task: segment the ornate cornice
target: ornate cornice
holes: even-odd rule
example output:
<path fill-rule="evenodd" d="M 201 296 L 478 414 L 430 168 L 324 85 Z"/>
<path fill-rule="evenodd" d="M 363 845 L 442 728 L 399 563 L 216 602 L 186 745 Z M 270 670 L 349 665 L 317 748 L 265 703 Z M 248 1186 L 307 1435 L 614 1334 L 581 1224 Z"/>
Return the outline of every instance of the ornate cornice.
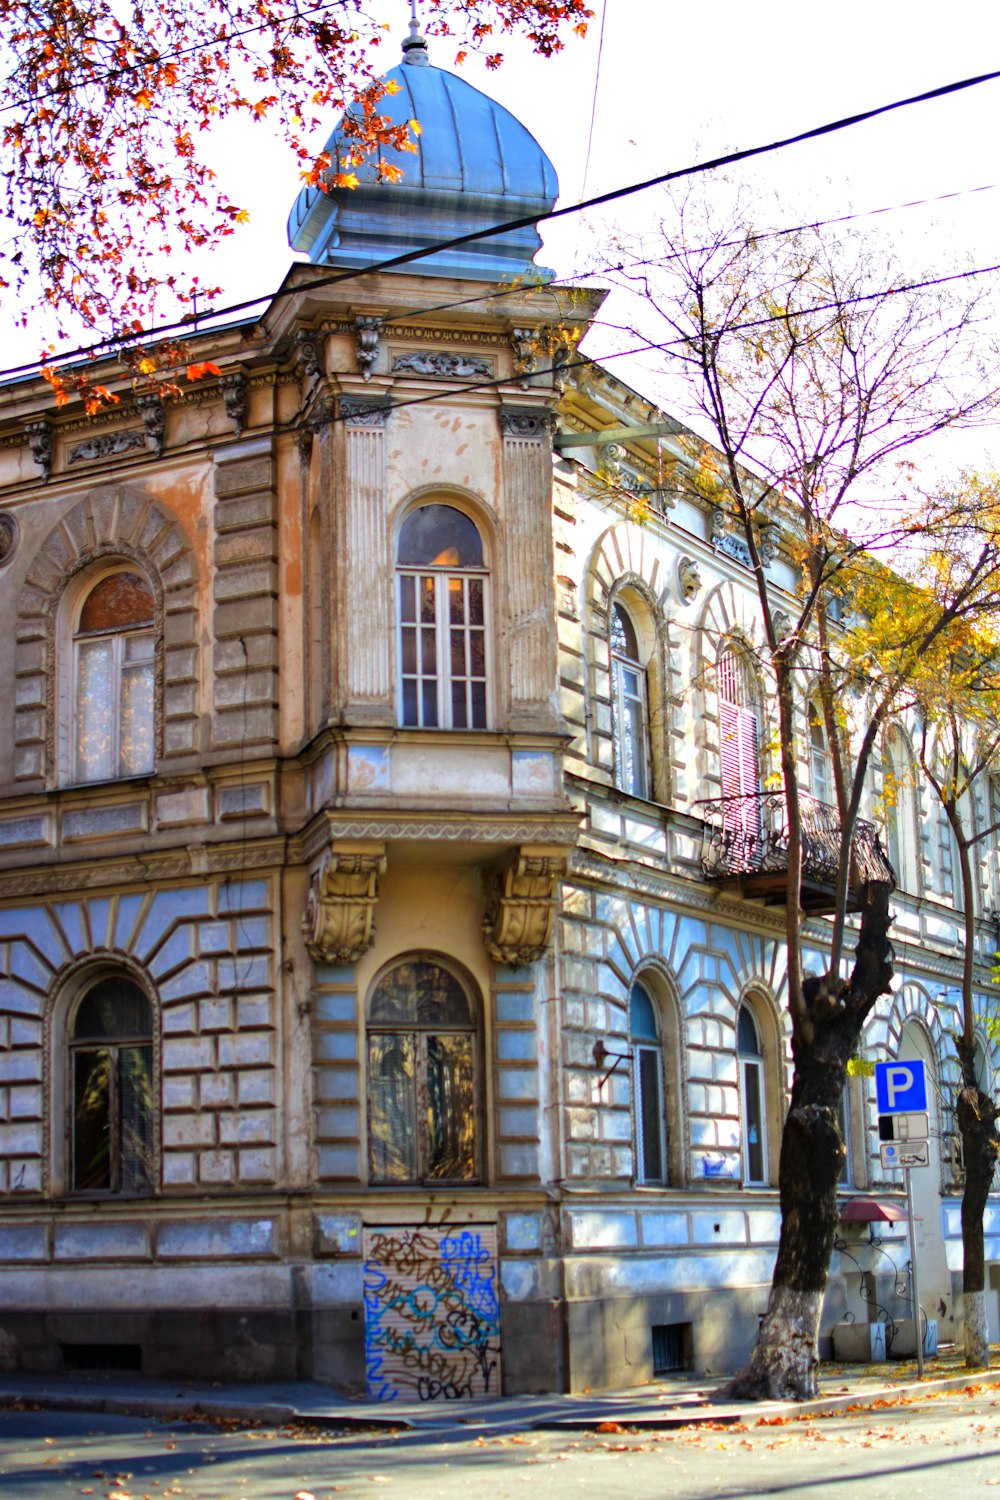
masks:
<path fill-rule="evenodd" d="M 489 899 L 483 922 L 483 934 L 487 953 L 494 962 L 521 967 L 539 960 L 549 945 L 559 902 L 559 887 L 567 869 L 567 849 L 525 844 L 511 854 L 500 871 L 493 874 L 488 885 Z"/>
<path fill-rule="evenodd" d="M 569 812 L 562 819 L 552 818 L 537 820 L 490 818 L 479 821 L 472 818 L 461 820 L 422 817 L 409 820 L 395 816 L 341 819 L 322 813 L 308 830 L 292 842 L 289 853 L 291 863 L 310 863 L 332 840 L 376 840 L 382 842 L 397 840 L 449 843 L 539 844 L 556 845 L 566 849 L 574 844 L 578 835 L 579 816 Z"/>
<path fill-rule="evenodd" d="M 386 869 L 385 844 L 373 842 L 347 843 L 338 840 L 326 853 L 318 870 L 314 873 L 302 925 L 308 951 L 316 962 L 332 964 L 354 964 L 374 943 L 374 910 L 378 897 L 378 876 Z"/>
<path fill-rule="evenodd" d="M 147 853 L 104 863 L 94 860 L 69 865 L 53 864 L 0 873 L 0 900 L 28 896 L 39 896 L 84 890 L 142 886 L 146 888 L 159 881 L 181 878 L 189 879 L 223 874 L 248 873 L 283 866 L 286 847 L 285 839 L 277 838 L 262 843 L 215 850 L 210 846 L 166 853 Z"/>

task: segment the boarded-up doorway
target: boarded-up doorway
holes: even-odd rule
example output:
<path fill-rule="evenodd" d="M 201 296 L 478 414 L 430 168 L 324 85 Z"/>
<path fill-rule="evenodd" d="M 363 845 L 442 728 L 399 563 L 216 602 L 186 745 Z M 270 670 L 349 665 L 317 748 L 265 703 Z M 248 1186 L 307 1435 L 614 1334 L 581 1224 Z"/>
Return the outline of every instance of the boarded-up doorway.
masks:
<path fill-rule="evenodd" d="M 496 1225 L 460 1227 L 391 1226 L 365 1229 L 363 1239 L 367 1392 L 371 1399 L 382 1401 L 423 1401 L 467 1399 L 500 1395 L 501 1359 Z"/>

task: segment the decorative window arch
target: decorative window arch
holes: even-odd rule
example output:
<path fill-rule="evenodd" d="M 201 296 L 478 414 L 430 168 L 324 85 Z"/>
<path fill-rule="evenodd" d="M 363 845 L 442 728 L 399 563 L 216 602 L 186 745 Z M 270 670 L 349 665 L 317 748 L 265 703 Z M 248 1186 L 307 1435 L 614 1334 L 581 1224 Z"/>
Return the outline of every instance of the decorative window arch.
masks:
<path fill-rule="evenodd" d="M 368 1000 L 367 1030 L 369 1181 L 381 1185 L 438 1182 L 465 1184 L 479 1181 L 481 1153 L 479 1137 L 481 1075 L 478 997 L 453 968 L 435 957 L 410 955 L 393 964 L 375 983 Z"/>
<path fill-rule="evenodd" d="M 478 729 L 490 727 L 489 685 L 491 644 L 487 627 L 489 577 L 480 530 L 468 515 L 451 505 L 431 502 L 410 511 L 403 520 L 397 542 L 397 595 L 398 719 L 402 727 Z"/>
<path fill-rule="evenodd" d="M 615 780 L 619 788 L 637 797 L 648 798 L 651 792 L 651 779 L 647 673 L 633 619 L 624 605 L 618 599 L 610 605 L 609 634 L 611 658 Z"/>
<path fill-rule="evenodd" d="M 126 561 L 86 572 L 68 602 L 66 653 L 70 696 L 70 730 L 64 758 L 70 783 L 102 781 L 153 772 L 155 761 L 155 718 L 156 604 L 153 589 L 140 568 Z"/>
<path fill-rule="evenodd" d="M 154 1192 L 156 1111 L 155 1107 L 153 1009 L 147 993 L 128 975 L 110 972 L 85 986 L 70 1009 L 66 1029 L 66 1075 L 69 1125 L 68 1134 L 69 1189 L 77 1193 L 137 1196 Z"/>
<path fill-rule="evenodd" d="M 765 1185 L 769 1180 L 767 1125 L 768 1106 L 764 1052 L 759 1025 L 750 1005 L 745 1002 L 740 1005 L 737 1015 L 737 1040 L 742 1128 L 741 1134 L 743 1182 L 748 1185 Z"/>
<path fill-rule="evenodd" d="M 668 1178 L 668 1165 L 662 1040 L 656 1005 L 649 991 L 640 980 L 632 985 L 629 998 L 629 1018 L 630 1044 L 633 1057 L 633 1087 L 635 1154 L 635 1178 L 639 1184 L 665 1184 Z"/>

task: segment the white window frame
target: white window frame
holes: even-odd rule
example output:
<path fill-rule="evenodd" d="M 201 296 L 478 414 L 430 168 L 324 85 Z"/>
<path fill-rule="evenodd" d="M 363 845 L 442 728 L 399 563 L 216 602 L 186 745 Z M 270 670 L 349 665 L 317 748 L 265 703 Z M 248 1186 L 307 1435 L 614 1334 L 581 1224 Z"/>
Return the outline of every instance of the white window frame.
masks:
<path fill-rule="evenodd" d="M 149 625 L 80 633 L 79 624 L 83 609 L 92 592 L 105 578 L 118 573 L 128 573 L 146 580 L 142 569 L 134 565 L 124 565 L 89 574 L 81 584 L 72 610 L 68 645 L 69 711 L 67 716 L 63 758 L 69 785 L 86 785 L 150 775 L 155 771 L 156 751 L 156 653 L 158 634 L 156 619 Z M 79 740 L 81 727 L 81 651 L 92 642 L 107 642 L 111 648 L 111 770 L 106 774 L 88 775 L 81 764 Z M 123 770 L 121 766 L 122 751 L 121 728 L 123 682 L 126 668 L 150 666 L 152 675 L 150 738 L 151 749 L 148 764 Z M 148 640 L 148 653 L 131 661 L 127 659 L 128 642 Z"/>
<path fill-rule="evenodd" d="M 396 565 L 396 599 L 397 723 L 404 728 L 466 729 L 475 731 L 492 729 L 491 684 L 493 680 L 490 608 L 489 570 L 486 566 L 467 568 Z M 460 628 L 464 639 L 466 669 L 470 666 L 472 633 L 481 629 L 484 641 L 484 672 L 482 677 L 465 674 L 466 724 L 456 726 L 453 721 L 451 650 L 453 630 Z M 475 580 L 482 583 L 482 627 L 470 624 L 468 606 L 469 583 Z M 434 591 L 434 625 L 419 620 L 420 590 L 425 579 L 431 583 Z M 416 633 L 416 672 L 404 674 L 403 629 L 413 629 Z M 463 592 L 465 622 L 457 628 L 450 619 L 450 592 L 456 584 Z M 422 668 L 422 633 L 432 629 L 434 634 L 434 673 L 424 672 Z M 416 683 L 417 723 L 408 722 L 405 716 L 404 684 L 409 681 Z M 483 682 L 485 707 L 484 723 L 473 723 L 472 684 Z M 424 684 L 435 681 L 436 724 L 425 723 Z M 403 579 L 413 579 L 415 620 L 403 620 Z"/>
<path fill-rule="evenodd" d="M 751 1007 L 743 1001 L 737 1014 L 746 1011 L 754 1029 L 758 1050 L 756 1056 L 738 1051 L 741 1119 L 740 1141 L 741 1145 L 741 1176 L 744 1185 L 753 1187 L 768 1186 L 769 1179 L 767 1113 L 768 1113 L 767 1082 L 760 1027 Z M 752 1075 L 756 1077 L 759 1109 L 759 1143 L 761 1155 L 761 1173 L 759 1177 L 751 1175 L 749 1130 L 750 1120 L 748 1078 Z M 738 1045 L 738 1028 L 737 1024 L 737 1049 Z"/>
<path fill-rule="evenodd" d="M 612 648 L 610 652 L 613 697 L 612 708 L 616 787 L 628 794 L 649 801 L 651 793 L 651 768 L 649 750 L 648 684 L 646 666 L 639 660 Z M 633 619 L 619 600 L 611 605 L 612 619 L 615 610 L 619 608 L 627 620 L 638 643 L 638 633 Z M 629 673 L 636 679 L 636 691 L 631 691 L 626 680 Z M 609 630 L 609 643 L 613 638 L 613 630 Z"/>

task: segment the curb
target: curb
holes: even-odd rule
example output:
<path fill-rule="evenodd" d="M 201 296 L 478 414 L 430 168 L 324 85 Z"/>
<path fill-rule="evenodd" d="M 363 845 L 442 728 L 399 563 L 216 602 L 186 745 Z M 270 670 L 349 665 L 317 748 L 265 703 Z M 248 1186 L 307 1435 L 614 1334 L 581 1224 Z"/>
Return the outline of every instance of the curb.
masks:
<path fill-rule="evenodd" d="M 687 1414 L 677 1407 L 667 1407 L 658 1412 L 638 1408 L 609 1410 L 601 1414 L 543 1418 L 530 1424 L 534 1430 L 592 1430 L 598 1422 L 612 1421 L 621 1427 L 648 1430 L 666 1430 L 711 1423 L 729 1426 L 744 1422 L 751 1426 L 776 1417 L 801 1418 L 915 1402 L 922 1398 L 950 1391 L 961 1391 L 971 1386 L 1000 1384 L 1000 1370 L 988 1370 L 892 1387 L 882 1387 L 866 1392 L 850 1392 L 806 1402 L 779 1401 L 754 1403 L 737 1407 L 707 1405 Z"/>
<path fill-rule="evenodd" d="M 749 1427 L 779 1417 L 794 1419 L 919 1402 L 922 1398 L 975 1386 L 1000 1385 L 1000 1369 L 834 1395 L 805 1402 L 778 1401 L 732 1405 L 711 1402 L 654 1406 L 653 1402 L 626 1406 L 621 1399 L 596 1403 L 587 1410 L 540 1416 L 507 1407 L 503 1399 L 471 1412 L 465 1405 L 431 1403 L 417 1411 L 384 1413 L 370 1407 L 317 1412 L 286 1404 L 256 1404 L 199 1396 L 188 1399 L 156 1396 L 105 1396 L 95 1393 L 46 1391 L 18 1393 L 10 1391 L 0 1392 L 0 1410 L 35 1409 L 145 1417 L 163 1421 L 229 1420 L 278 1427 L 299 1423 L 325 1431 L 414 1432 L 467 1427 L 471 1436 L 502 1427 L 538 1431 L 589 1431 L 608 1421 L 623 1429 L 668 1430 L 703 1425 L 730 1426 L 745 1422 Z"/>

